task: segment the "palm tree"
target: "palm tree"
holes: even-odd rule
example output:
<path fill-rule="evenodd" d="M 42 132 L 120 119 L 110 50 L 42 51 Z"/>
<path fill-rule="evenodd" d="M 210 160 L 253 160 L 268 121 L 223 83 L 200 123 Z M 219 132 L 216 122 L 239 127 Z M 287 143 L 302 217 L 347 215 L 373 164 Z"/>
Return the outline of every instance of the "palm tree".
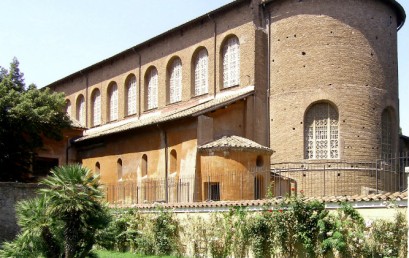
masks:
<path fill-rule="evenodd" d="M 106 206 L 102 204 L 103 194 L 99 187 L 99 178 L 88 169 L 78 164 L 73 164 L 55 168 L 51 170 L 51 175 L 41 182 L 47 187 L 40 191 L 47 197 L 48 203 L 47 209 L 50 216 L 62 221 L 63 225 L 63 233 L 65 254 L 65 258 L 84 257 L 89 254 L 95 241 L 95 234 L 97 230 L 105 227 L 109 222 L 109 217 Z"/>

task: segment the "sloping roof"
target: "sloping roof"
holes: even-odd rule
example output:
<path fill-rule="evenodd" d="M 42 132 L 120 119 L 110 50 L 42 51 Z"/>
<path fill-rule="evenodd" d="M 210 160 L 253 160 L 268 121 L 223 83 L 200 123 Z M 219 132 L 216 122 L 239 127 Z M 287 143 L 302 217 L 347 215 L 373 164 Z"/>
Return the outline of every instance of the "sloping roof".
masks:
<path fill-rule="evenodd" d="M 81 129 L 85 129 L 87 128 L 83 126 L 79 121 L 74 118 L 70 117 L 71 122 L 71 126 L 75 128 Z"/>
<path fill-rule="evenodd" d="M 100 137 L 123 132 L 134 129 L 179 119 L 187 117 L 194 117 L 220 108 L 233 103 L 238 100 L 248 97 L 254 93 L 254 86 L 249 86 L 235 90 L 232 90 L 217 94 L 216 97 L 212 96 L 205 99 L 194 99 L 191 101 L 183 102 L 179 105 L 173 105 L 168 108 L 161 109 L 156 112 L 145 114 L 138 118 L 126 119 L 117 123 L 109 124 L 99 127 L 90 129 L 84 132 L 84 136 L 76 140 L 75 142 L 79 142 Z"/>
<path fill-rule="evenodd" d="M 179 209 L 183 211 L 187 209 L 220 208 L 226 208 L 228 209 L 232 207 L 251 207 L 255 208 L 258 207 L 258 210 L 270 205 L 276 205 L 285 201 L 286 199 L 281 197 L 277 197 L 272 199 L 258 200 L 223 201 L 194 202 L 188 203 L 164 203 L 142 204 L 124 205 L 116 204 L 115 207 L 133 207 L 146 210 L 156 209 L 159 206 L 169 209 Z M 367 195 L 341 196 L 311 197 L 303 198 L 307 201 L 317 200 L 325 204 L 327 208 L 337 208 L 333 205 L 343 202 L 352 203 L 361 203 L 359 206 L 376 207 L 381 207 L 388 208 L 391 203 L 402 202 L 403 200 L 405 205 L 408 198 L 407 192 L 397 192 L 393 193 L 387 193 Z M 380 205 L 374 206 L 374 202 L 380 203 Z"/>
<path fill-rule="evenodd" d="M 249 139 L 238 136 L 232 135 L 234 136 L 225 136 L 219 139 L 214 141 L 198 147 L 199 151 L 203 152 L 206 151 L 213 151 L 234 150 L 238 150 L 255 151 L 260 152 L 273 153 L 273 150 L 265 146 L 259 144 Z"/>

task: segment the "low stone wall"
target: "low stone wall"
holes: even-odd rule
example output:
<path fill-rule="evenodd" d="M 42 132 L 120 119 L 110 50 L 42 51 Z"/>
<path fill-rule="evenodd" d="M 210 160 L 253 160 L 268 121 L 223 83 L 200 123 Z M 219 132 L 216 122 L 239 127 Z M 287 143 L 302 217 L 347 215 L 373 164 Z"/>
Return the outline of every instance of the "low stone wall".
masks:
<path fill-rule="evenodd" d="M 11 240 L 15 237 L 19 230 L 16 219 L 15 206 L 18 201 L 35 197 L 37 191 L 40 187 L 39 184 L 27 183 L 0 182 L 0 246 L 5 241 Z"/>

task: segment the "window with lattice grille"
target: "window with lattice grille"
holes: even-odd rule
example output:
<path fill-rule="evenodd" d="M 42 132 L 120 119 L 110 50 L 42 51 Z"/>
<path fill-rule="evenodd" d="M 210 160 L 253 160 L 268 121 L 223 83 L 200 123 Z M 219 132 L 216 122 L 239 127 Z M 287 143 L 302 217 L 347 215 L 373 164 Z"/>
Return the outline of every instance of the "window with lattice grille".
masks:
<path fill-rule="evenodd" d="M 223 84 L 224 88 L 232 87 L 239 84 L 240 70 L 240 52 L 239 41 L 237 37 L 232 37 L 228 39 L 223 48 Z"/>
<path fill-rule="evenodd" d="M 84 126 L 86 125 L 85 105 L 85 100 L 83 95 L 80 95 L 77 100 L 77 102 L 76 109 L 77 107 L 76 113 L 76 117 L 80 124 Z"/>
<path fill-rule="evenodd" d="M 117 120 L 118 118 L 118 93 L 117 86 L 116 84 L 112 84 L 109 91 L 109 120 L 112 121 Z"/>
<path fill-rule="evenodd" d="M 169 103 L 174 103 L 180 101 L 181 101 L 182 91 L 182 65 L 180 59 L 175 59 L 172 64 L 170 70 L 169 91 Z"/>
<path fill-rule="evenodd" d="M 136 78 L 137 77 L 133 76 L 128 80 L 127 85 L 127 115 L 131 115 L 136 114 L 137 97 L 136 88 Z"/>
<path fill-rule="evenodd" d="M 392 152 L 392 119 L 391 112 L 387 109 L 383 111 L 381 119 L 382 119 L 382 136 L 381 140 L 382 140 L 381 146 L 382 150 L 382 158 L 386 159 L 391 158 Z"/>
<path fill-rule="evenodd" d="M 148 76 L 147 95 L 147 107 L 148 111 L 150 109 L 157 108 L 158 104 L 158 74 L 156 69 L 151 69 Z"/>
<path fill-rule="evenodd" d="M 93 111 L 92 118 L 92 125 L 95 126 L 102 124 L 101 123 L 101 99 L 100 92 L 99 90 L 95 90 L 93 94 L 92 101 L 92 113 Z"/>
<path fill-rule="evenodd" d="M 206 49 L 201 49 L 196 56 L 195 65 L 194 70 L 195 68 L 195 96 L 196 96 L 209 93 L 208 92 L 208 55 Z"/>
<path fill-rule="evenodd" d="M 71 116 L 71 103 L 68 99 L 66 102 L 66 112 L 68 116 Z"/>
<path fill-rule="evenodd" d="M 305 118 L 305 159 L 339 159 L 339 124 L 338 113 L 335 108 L 328 103 L 319 103 L 312 106 L 308 111 Z"/>

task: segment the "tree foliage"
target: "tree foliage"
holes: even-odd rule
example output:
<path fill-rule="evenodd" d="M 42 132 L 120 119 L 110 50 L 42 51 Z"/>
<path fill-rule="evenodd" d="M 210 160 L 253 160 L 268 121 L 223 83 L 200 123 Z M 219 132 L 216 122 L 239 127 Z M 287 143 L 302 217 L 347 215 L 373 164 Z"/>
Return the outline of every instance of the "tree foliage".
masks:
<path fill-rule="evenodd" d="M 14 58 L 8 71 L 4 68 L 0 67 L 0 181 L 22 181 L 32 162 L 36 149 L 42 146 L 44 137 L 56 140 L 62 139 L 62 129 L 70 127 L 70 120 L 64 110 L 65 104 L 64 95 L 61 93 L 54 93 L 48 88 L 39 89 L 33 84 L 26 87 L 24 80 L 24 74 L 20 71 L 18 59 Z"/>

